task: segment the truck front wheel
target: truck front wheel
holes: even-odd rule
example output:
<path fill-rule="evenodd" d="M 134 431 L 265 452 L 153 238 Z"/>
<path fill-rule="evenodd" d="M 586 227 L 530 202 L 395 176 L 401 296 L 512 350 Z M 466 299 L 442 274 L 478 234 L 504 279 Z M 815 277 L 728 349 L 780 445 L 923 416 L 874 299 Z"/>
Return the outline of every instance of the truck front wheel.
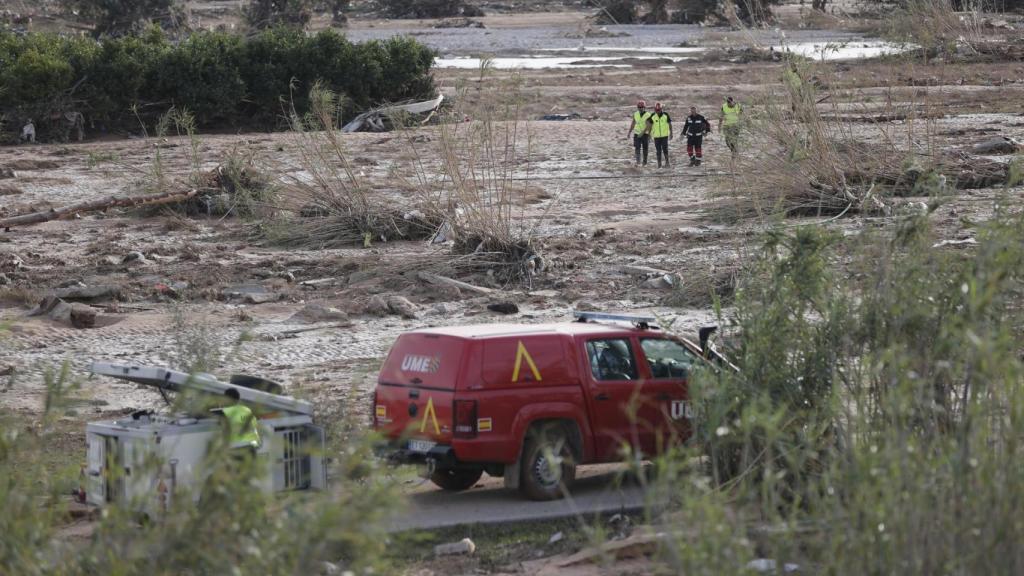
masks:
<path fill-rule="evenodd" d="M 483 469 L 446 469 L 433 471 L 430 478 L 433 483 L 439 487 L 447 491 L 463 491 L 468 489 L 475 485 L 480 479 L 483 473 Z"/>
<path fill-rule="evenodd" d="M 546 425 L 530 433 L 527 439 L 521 464 L 521 488 L 528 497 L 534 500 L 553 500 L 561 497 L 575 479 L 576 465 L 566 434 L 559 425 Z"/>

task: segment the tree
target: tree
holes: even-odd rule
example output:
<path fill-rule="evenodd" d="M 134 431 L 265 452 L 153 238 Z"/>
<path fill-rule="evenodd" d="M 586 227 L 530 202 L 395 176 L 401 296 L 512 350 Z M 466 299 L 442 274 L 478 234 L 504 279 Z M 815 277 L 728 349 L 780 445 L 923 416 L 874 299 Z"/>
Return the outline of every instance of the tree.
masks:
<path fill-rule="evenodd" d="M 82 19 L 93 23 L 95 36 L 121 36 L 141 32 L 152 23 L 156 23 L 165 28 L 175 28 L 187 26 L 187 13 L 182 0 L 62 0 L 62 7 Z"/>
<path fill-rule="evenodd" d="M 243 10 L 244 17 L 251 28 L 264 29 L 279 26 L 293 27 L 302 29 L 306 27 L 312 18 L 316 0 L 252 0 Z"/>

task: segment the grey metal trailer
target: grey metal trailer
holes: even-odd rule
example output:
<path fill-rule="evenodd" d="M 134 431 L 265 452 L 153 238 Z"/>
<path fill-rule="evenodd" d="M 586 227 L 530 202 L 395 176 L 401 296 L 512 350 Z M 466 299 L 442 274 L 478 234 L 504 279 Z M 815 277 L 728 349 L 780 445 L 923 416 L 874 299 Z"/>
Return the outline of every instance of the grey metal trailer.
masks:
<path fill-rule="evenodd" d="M 221 418 L 211 414 L 155 414 L 139 412 L 127 418 L 89 423 L 86 429 L 88 451 L 85 488 L 87 502 L 102 507 L 114 504 L 153 517 L 158 517 L 177 498 L 187 495 L 195 501 L 199 500 L 207 468 L 204 464 L 209 444 L 222 430 Z M 222 397 L 229 388 L 237 389 L 242 402 L 260 410 L 258 424 L 262 441 L 256 456 L 267 464 L 260 468 L 267 474 L 257 482 L 267 492 L 325 489 L 326 471 L 324 464 L 324 431 L 312 422 L 312 404 L 294 398 L 221 381 L 209 374 L 192 375 L 164 368 L 104 363 L 92 363 L 91 373 L 152 386 L 166 391 L 203 393 Z"/>

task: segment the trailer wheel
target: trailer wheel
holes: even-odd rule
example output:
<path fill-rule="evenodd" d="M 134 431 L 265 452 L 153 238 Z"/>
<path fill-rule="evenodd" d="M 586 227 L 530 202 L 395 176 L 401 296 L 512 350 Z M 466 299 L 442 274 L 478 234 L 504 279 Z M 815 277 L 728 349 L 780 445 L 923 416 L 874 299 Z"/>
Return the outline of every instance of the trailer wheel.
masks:
<path fill-rule="evenodd" d="M 556 424 L 549 424 L 533 430 L 528 435 L 521 464 L 521 489 L 532 500 L 550 500 L 561 498 L 575 479 L 576 463 L 567 436 L 562 427 Z"/>
<path fill-rule="evenodd" d="M 468 489 L 475 485 L 480 479 L 483 473 L 483 469 L 446 469 L 433 471 L 430 478 L 433 483 L 444 490 L 449 491 L 463 491 Z"/>

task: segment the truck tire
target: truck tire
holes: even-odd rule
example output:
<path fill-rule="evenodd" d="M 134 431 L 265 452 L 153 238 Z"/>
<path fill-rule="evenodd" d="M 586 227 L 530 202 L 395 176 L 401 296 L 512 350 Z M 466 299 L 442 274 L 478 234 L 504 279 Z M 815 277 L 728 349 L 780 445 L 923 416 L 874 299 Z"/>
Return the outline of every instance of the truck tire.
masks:
<path fill-rule="evenodd" d="M 531 431 L 526 440 L 521 463 L 521 478 L 520 487 L 525 495 L 534 500 L 551 500 L 561 498 L 568 490 L 575 478 L 576 468 L 575 460 L 567 437 L 563 428 L 556 424 L 548 424 Z"/>
<path fill-rule="evenodd" d="M 476 484 L 480 479 L 483 473 L 483 469 L 446 469 L 442 470 L 437 470 L 432 473 L 430 478 L 433 483 L 444 490 L 457 492 L 467 490 Z"/>

